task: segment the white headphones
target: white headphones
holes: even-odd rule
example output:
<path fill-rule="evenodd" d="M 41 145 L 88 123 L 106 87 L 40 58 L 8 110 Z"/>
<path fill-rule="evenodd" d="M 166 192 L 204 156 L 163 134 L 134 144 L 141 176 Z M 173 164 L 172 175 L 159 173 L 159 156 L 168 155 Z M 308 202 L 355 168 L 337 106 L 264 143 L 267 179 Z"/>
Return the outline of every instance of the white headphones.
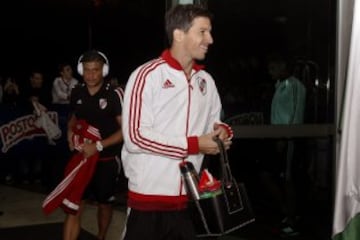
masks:
<path fill-rule="evenodd" d="M 104 66 L 103 64 L 102 75 L 103 77 L 107 76 L 109 72 L 109 62 L 105 54 L 99 51 L 95 51 L 105 60 Z M 83 76 L 83 72 L 84 72 L 83 68 L 83 64 L 82 60 L 84 55 L 81 55 L 78 60 L 77 66 L 77 70 L 80 75 Z"/>

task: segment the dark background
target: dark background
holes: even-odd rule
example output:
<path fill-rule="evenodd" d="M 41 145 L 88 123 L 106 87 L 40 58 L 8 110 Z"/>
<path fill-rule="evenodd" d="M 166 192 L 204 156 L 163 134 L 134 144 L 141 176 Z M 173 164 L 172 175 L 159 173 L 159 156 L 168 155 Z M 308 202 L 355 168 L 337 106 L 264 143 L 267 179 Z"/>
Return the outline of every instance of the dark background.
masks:
<path fill-rule="evenodd" d="M 70 62 L 75 68 L 79 55 L 89 48 L 95 48 L 104 52 L 110 60 L 110 73 L 120 78 L 121 82 L 125 83 L 131 71 L 138 65 L 160 54 L 165 45 L 165 37 L 163 29 L 163 17 L 167 7 L 165 0 L 148 1 L 142 0 L 36 0 L 29 1 L 22 0 L 18 1 L 2 1 L 0 11 L 0 76 L 12 75 L 24 82 L 32 68 L 44 70 L 47 81 L 51 82 L 57 74 L 57 65 L 64 61 Z M 208 8 L 214 13 L 213 30 L 214 43 L 205 61 L 208 71 L 213 74 L 221 92 L 225 94 L 227 88 L 241 88 L 239 94 L 244 96 L 248 103 L 253 101 L 246 93 L 256 94 L 252 88 L 259 88 L 270 84 L 266 71 L 266 58 L 268 54 L 275 52 L 285 53 L 297 59 L 311 60 L 317 63 L 320 82 L 325 83 L 329 78 L 332 82 L 334 78 L 335 32 L 336 28 L 335 15 L 335 0 L 243 0 L 207 0 Z M 321 121 L 328 121 L 327 117 L 323 117 Z"/>
<path fill-rule="evenodd" d="M 39 1 L 21 1 L 8 3 L 0 11 L 0 24 L 1 38 L 0 42 L 1 54 L 1 67 L 0 71 L 2 75 L 14 74 L 24 78 L 31 68 L 41 68 L 51 79 L 55 76 L 58 64 L 64 61 L 69 61 L 75 66 L 78 58 L 84 51 L 90 48 L 95 48 L 104 52 L 110 60 L 111 73 L 125 78 L 134 67 L 149 58 L 160 53 L 164 42 L 164 37 L 162 26 L 165 4 L 158 1 L 150 4 L 149 1 L 131 1 L 105 2 L 100 6 L 96 7 L 92 1 L 77 0 L 73 1 Z"/>

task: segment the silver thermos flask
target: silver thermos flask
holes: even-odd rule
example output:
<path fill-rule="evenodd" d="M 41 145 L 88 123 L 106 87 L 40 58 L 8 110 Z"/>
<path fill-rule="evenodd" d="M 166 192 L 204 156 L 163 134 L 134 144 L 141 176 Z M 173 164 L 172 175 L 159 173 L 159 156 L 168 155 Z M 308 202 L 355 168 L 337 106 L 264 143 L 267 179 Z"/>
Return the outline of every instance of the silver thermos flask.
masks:
<path fill-rule="evenodd" d="M 185 161 L 185 162 L 180 163 L 180 170 L 182 175 L 183 181 L 185 184 L 186 189 L 189 196 L 194 200 L 199 200 L 200 198 L 198 187 L 199 180 L 199 176 L 194 167 L 192 163 L 190 162 Z"/>

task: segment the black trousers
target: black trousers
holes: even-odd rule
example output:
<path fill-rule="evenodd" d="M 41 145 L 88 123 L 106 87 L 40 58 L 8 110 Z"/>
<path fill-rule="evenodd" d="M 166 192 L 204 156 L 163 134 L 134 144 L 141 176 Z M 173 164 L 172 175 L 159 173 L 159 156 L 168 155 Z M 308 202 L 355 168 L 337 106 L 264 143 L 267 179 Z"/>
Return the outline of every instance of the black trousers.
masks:
<path fill-rule="evenodd" d="M 176 211 L 141 211 L 130 209 L 126 221 L 126 228 L 123 234 L 125 240 L 137 240 L 141 239 L 148 240 L 194 240 L 196 239 L 192 221 L 187 211 L 186 210 Z"/>

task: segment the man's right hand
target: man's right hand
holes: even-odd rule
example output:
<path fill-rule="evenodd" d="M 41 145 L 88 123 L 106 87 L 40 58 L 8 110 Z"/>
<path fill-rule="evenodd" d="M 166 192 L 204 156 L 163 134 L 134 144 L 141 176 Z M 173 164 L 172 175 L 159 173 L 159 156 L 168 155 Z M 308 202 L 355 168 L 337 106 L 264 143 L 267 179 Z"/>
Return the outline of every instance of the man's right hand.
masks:
<path fill-rule="evenodd" d="M 222 130 L 218 129 L 208 134 L 203 135 L 198 137 L 199 147 L 199 151 L 204 154 L 215 155 L 219 153 L 220 152 L 219 148 L 217 144 L 213 139 L 218 136 L 220 135 L 221 131 Z M 227 149 L 230 147 L 231 143 L 230 139 L 223 142 L 226 150 Z"/>

